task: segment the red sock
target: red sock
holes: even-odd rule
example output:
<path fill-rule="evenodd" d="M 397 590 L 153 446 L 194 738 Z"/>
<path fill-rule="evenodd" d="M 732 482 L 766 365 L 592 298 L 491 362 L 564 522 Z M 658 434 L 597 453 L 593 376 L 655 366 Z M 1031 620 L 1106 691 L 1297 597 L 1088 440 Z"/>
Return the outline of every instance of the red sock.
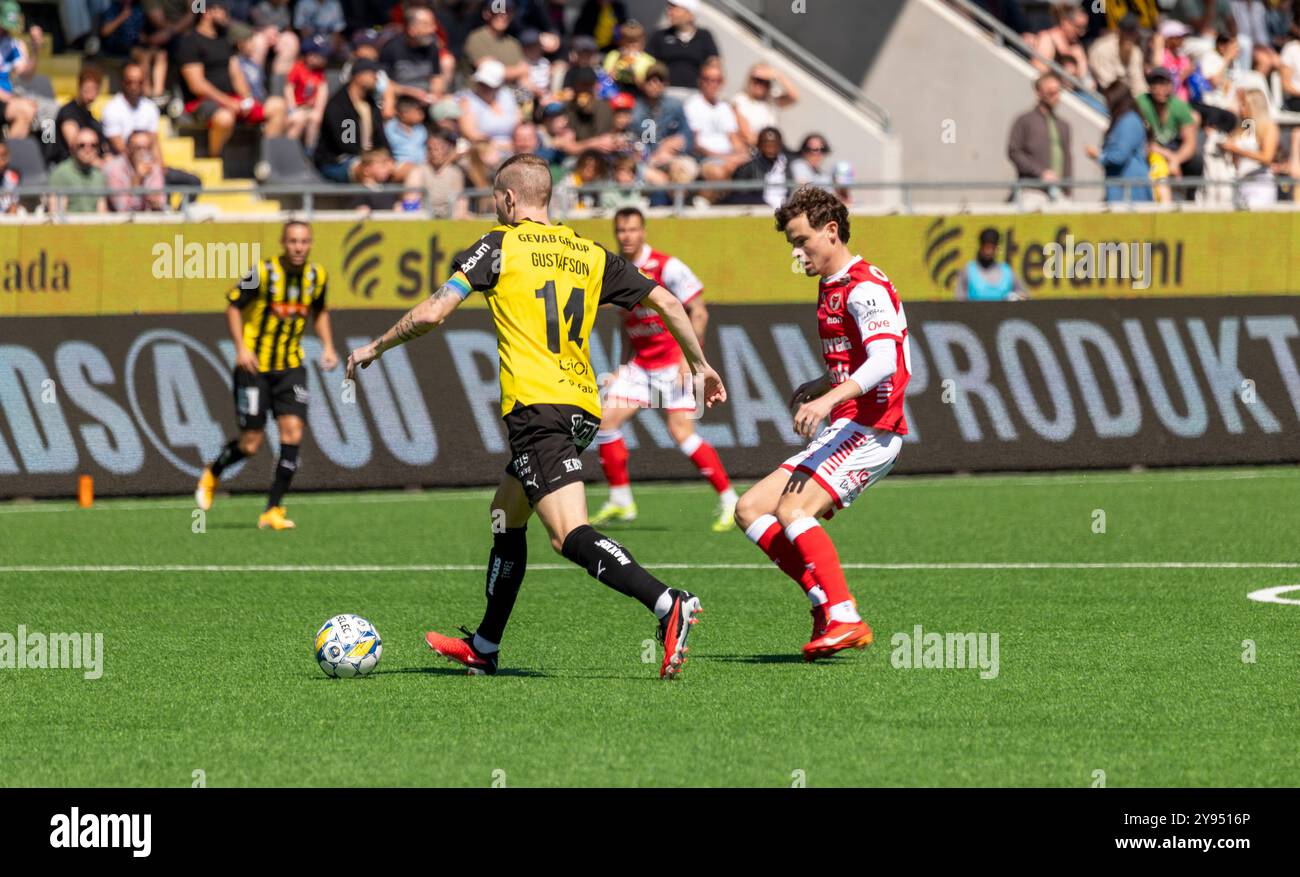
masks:
<path fill-rule="evenodd" d="M 629 453 L 622 437 L 618 435 L 613 440 L 597 444 L 600 461 L 606 478 L 610 486 L 615 487 L 630 485 L 630 478 L 628 470 Z"/>
<path fill-rule="evenodd" d="M 777 519 L 771 515 L 764 515 L 755 521 L 746 533 L 783 572 L 798 584 L 807 595 L 818 584 L 811 571 L 806 568 L 801 554 L 786 537 Z"/>
<path fill-rule="evenodd" d="M 794 522 L 785 529 L 785 535 L 799 553 L 805 566 L 809 568 L 813 577 L 826 594 L 828 606 L 833 606 L 852 599 L 835 547 L 829 536 L 814 518 L 804 517 Z"/>
<path fill-rule="evenodd" d="M 693 434 L 680 445 L 682 450 L 718 493 L 722 493 L 730 488 L 730 482 L 722 462 L 715 448 L 705 441 L 697 434 Z"/>

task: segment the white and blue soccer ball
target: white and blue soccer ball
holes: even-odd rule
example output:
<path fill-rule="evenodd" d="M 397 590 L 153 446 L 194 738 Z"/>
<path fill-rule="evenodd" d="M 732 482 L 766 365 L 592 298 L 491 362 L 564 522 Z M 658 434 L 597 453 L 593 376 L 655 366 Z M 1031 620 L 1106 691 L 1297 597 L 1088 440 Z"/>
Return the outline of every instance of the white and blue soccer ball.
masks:
<path fill-rule="evenodd" d="M 382 642 L 379 634 L 369 620 L 355 614 L 341 614 L 328 619 L 320 628 L 315 637 L 315 654 L 317 662 L 327 676 L 346 678 L 364 676 L 370 673 L 378 664 L 382 654 Z"/>

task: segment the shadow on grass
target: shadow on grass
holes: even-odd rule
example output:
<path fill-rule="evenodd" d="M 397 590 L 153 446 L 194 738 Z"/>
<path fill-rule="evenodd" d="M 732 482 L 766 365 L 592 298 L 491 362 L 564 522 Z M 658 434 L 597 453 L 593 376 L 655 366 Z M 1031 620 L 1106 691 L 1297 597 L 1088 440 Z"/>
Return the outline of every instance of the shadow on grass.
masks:
<path fill-rule="evenodd" d="M 728 655 L 702 655 L 696 660 L 707 661 L 716 661 L 730 663 L 765 664 L 787 664 L 794 663 L 801 664 L 805 662 L 802 656 L 797 654 L 784 653 L 780 654 Z"/>
<path fill-rule="evenodd" d="M 617 531 L 621 533 L 633 533 L 642 531 L 649 532 L 661 532 L 676 531 L 677 528 L 663 525 L 647 524 L 640 521 L 626 522 L 612 520 L 596 525 L 602 530 Z"/>
<path fill-rule="evenodd" d="M 626 682 L 652 682 L 660 685 L 664 684 L 664 680 L 660 679 L 656 671 L 645 673 L 636 673 L 620 674 L 610 673 L 606 670 L 599 670 L 584 668 L 580 668 L 575 671 L 555 674 L 556 678 L 591 680 L 614 680 Z"/>
<path fill-rule="evenodd" d="M 446 666 L 431 666 L 429 667 L 409 667 L 386 670 L 375 670 L 373 675 L 390 674 L 422 674 L 444 676 L 469 676 L 465 669 Z M 549 674 L 525 669 L 502 668 L 494 675 L 502 677 L 549 678 Z"/>
<path fill-rule="evenodd" d="M 605 668 L 576 668 L 569 670 L 547 672 L 518 668 L 501 668 L 495 675 L 499 677 L 528 678 L 559 680 L 588 680 L 651 681 L 663 684 L 655 672 L 648 675 L 611 673 Z M 447 666 L 432 666 L 430 667 L 407 667 L 382 670 L 376 669 L 372 675 L 389 674 L 423 674 L 445 676 L 467 676 L 465 670 Z"/>

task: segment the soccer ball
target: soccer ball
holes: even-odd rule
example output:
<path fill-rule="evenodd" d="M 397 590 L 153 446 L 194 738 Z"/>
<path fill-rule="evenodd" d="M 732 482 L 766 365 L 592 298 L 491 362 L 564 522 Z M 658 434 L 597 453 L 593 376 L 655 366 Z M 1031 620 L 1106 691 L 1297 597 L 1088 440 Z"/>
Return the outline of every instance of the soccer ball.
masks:
<path fill-rule="evenodd" d="M 382 654 L 382 642 L 377 631 L 367 619 L 353 614 L 340 614 L 327 620 L 317 632 L 314 643 L 316 660 L 327 676 L 348 678 L 368 675 L 378 663 Z"/>

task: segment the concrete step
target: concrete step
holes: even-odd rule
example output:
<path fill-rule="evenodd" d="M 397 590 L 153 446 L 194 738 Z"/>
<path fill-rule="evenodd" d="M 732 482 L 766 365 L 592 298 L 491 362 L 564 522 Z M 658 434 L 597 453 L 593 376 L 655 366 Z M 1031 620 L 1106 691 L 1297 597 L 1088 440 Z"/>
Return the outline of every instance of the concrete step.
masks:
<path fill-rule="evenodd" d="M 49 77 L 61 104 L 71 99 L 77 93 L 77 80 L 84 61 L 82 55 L 74 54 L 47 55 L 50 40 L 47 40 L 37 62 L 37 72 Z"/>
<path fill-rule="evenodd" d="M 199 176 L 205 186 L 214 186 L 223 185 L 228 182 L 224 177 L 222 161 L 218 159 L 206 158 L 195 158 L 186 170 Z"/>
<path fill-rule="evenodd" d="M 75 78 L 81 69 L 84 62 L 83 56 L 75 53 L 65 53 L 57 55 L 48 54 L 49 41 L 38 55 L 38 71 L 52 77 L 69 75 Z"/>
<path fill-rule="evenodd" d="M 171 138 L 160 141 L 164 163 L 168 166 L 188 170 L 196 160 L 193 141 L 188 138 Z"/>

